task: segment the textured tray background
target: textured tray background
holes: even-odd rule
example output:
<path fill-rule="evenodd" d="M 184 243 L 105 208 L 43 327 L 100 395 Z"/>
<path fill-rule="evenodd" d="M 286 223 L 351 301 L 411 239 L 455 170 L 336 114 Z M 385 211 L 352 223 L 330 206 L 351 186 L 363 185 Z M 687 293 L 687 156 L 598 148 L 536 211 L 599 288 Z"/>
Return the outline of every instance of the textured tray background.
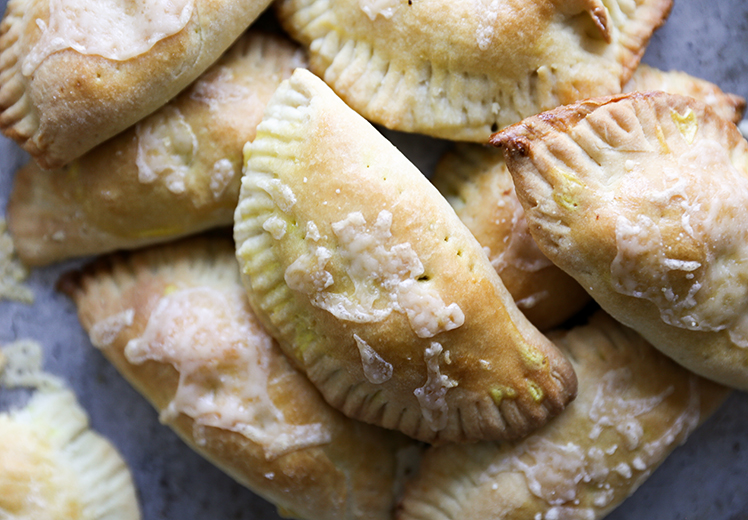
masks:
<path fill-rule="evenodd" d="M 46 352 L 45 369 L 67 379 L 90 415 L 92 427 L 108 437 L 120 450 L 133 470 L 145 520 L 160 519 L 278 519 L 274 507 L 234 482 L 190 450 L 167 428 L 159 424 L 155 412 L 116 372 L 92 346 L 78 324 L 73 304 L 52 289 L 59 274 L 80 264 L 80 261 L 34 271 L 28 282 L 37 296 L 33 306 L 0 301 L 0 344 L 23 338 L 31 338 L 43 343 Z M 673 520 L 682 519 L 736 520 L 748 518 L 748 394 L 736 393 L 707 423 L 694 433 L 636 493 L 608 518 Z M 725 90 L 748 97 L 748 2 L 744 0 L 676 0 L 672 14 L 665 26 L 656 33 L 643 60 L 664 69 L 679 69 L 715 82 Z M 13 173 L 27 158 L 13 143 L 0 137 L 0 214 L 4 214 Z M 428 175 L 437 159 L 431 139 L 386 132 Z M 0 394 L 0 407 L 18 398 L 17 392 Z M 0 0 L 3 13 L 7 0 Z"/>

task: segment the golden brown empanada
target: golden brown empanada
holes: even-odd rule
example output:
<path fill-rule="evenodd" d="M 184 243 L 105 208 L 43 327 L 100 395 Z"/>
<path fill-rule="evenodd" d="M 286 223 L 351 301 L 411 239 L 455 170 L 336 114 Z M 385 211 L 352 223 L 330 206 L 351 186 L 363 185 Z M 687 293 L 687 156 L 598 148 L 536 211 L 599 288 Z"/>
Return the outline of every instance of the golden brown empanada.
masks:
<path fill-rule="evenodd" d="M 402 453 L 416 449 L 404 436 L 350 420 L 327 405 L 313 386 L 288 361 L 251 313 L 239 275 L 233 243 L 229 236 L 194 238 L 129 254 L 125 253 L 103 257 L 80 273 L 66 277 L 60 285 L 76 302 L 80 319 L 92 341 L 116 367 L 160 412 L 160 419 L 172 428 L 193 448 L 244 485 L 277 505 L 285 515 L 306 519 L 390 519 L 400 476 Z"/>
<path fill-rule="evenodd" d="M 745 261 L 748 244 L 748 145 L 734 124 L 717 116 L 709 107 L 691 98 L 651 91 L 590 100 L 541 114 L 509 128 L 493 137 L 492 143 L 502 146 L 532 233 L 542 251 L 583 286 L 615 318 L 638 331 L 656 347 L 691 370 L 729 386 L 748 390 L 748 270 Z"/>
<path fill-rule="evenodd" d="M 653 30 L 666 20 L 672 0 L 479 0 L 461 1 L 439 0 L 337 0 L 280 0 L 276 5 L 281 22 L 290 35 L 310 49 L 311 69 L 326 81 L 344 101 L 369 120 L 399 131 L 417 132 L 452 140 L 486 142 L 492 132 L 536 113 L 588 97 L 619 93 L 638 63 Z"/>
<path fill-rule="evenodd" d="M 523 313 L 540 329 L 544 330 L 560 324 L 580 310 L 589 298 L 581 286 L 557 267 L 540 252 L 528 231 L 524 212 L 516 196 L 512 179 L 500 151 L 468 144 L 462 144 L 445 154 L 437 165 L 432 181 L 445 196 L 461 219 L 487 251 L 492 263 Z M 641 64 L 625 87 L 626 91 L 645 90 L 658 90 L 678 94 L 689 95 L 708 104 L 719 114 L 737 123 L 742 117 L 746 101 L 739 96 L 723 92 L 714 84 L 678 71 L 666 72 Z"/>
<path fill-rule="evenodd" d="M 309 71 L 299 69 L 281 85 L 270 101 L 254 142 L 245 147 L 246 162 L 234 231 L 238 257 L 251 303 L 262 321 L 333 406 L 352 417 L 393 429 L 428 442 L 465 441 L 516 437 L 526 434 L 560 411 L 575 394 L 575 378 L 567 359 L 521 315 L 478 243 L 429 181 L 389 142 Z"/>
<path fill-rule="evenodd" d="M 624 87 L 623 92 L 646 91 L 658 90 L 674 94 L 678 94 L 695 98 L 707 104 L 720 116 L 731 121 L 736 124 L 740 122 L 746 107 L 746 100 L 740 96 L 722 91 L 718 86 L 710 82 L 690 75 L 680 71 L 663 71 L 642 63 L 635 71 L 628 83 Z"/>
<path fill-rule="evenodd" d="M 419 473 L 408 484 L 396 517 L 400 520 L 499 520 L 558 519 L 593 520 L 602 518 L 631 494 L 678 445 L 723 402 L 729 393 L 727 389 L 690 373 L 658 352 L 638 335 L 600 312 L 592 317 L 590 324 L 551 336 L 558 346 L 569 356 L 579 377 L 579 396 L 562 414 L 531 436 L 515 443 L 482 443 L 431 448 L 424 454 Z"/>
<path fill-rule="evenodd" d="M 0 383 L 5 387 L 33 387 L 37 389 L 24 407 L 0 413 L 0 518 L 11 520 L 140 520 L 138 501 L 129 469 L 115 448 L 105 439 L 90 429 L 87 415 L 78 403 L 74 394 L 61 380 L 41 370 L 41 346 L 30 340 L 20 340 L 4 346 L 0 353 Z"/>
<path fill-rule="evenodd" d="M 519 308 L 535 326 L 542 330 L 557 326 L 578 312 L 591 299 L 576 281 L 557 267 L 541 253 L 528 231 L 523 209 L 516 196 L 512 179 L 500 151 L 471 144 L 460 144 L 440 158 L 431 181 L 448 200 L 457 214 L 487 252 L 488 257 Z"/>
<path fill-rule="evenodd" d="M 164 104 L 188 85 L 214 62 L 269 4 L 269 0 L 232 1 L 228 0 L 142 0 L 126 2 L 119 0 L 10 0 L 0 27 L 0 127 L 5 135 L 14 139 L 44 168 L 58 168 L 133 124 Z"/>
<path fill-rule="evenodd" d="M 231 226 L 238 196 L 244 143 L 254 138 L 255 127 L 260 120 L 266 103 L 281 81 L 306 62 L 300 50 L 282 37 L 250 31 L 241 37 L 223 57 L 177 98 L 134 126 L 57 171 L 44 171 L 32 161 L 18 172 L 8 206 L 9 224 L 19 256 L 26 265 L 41 265 L 71 257 L 132 248 L 219 226 Z"/>

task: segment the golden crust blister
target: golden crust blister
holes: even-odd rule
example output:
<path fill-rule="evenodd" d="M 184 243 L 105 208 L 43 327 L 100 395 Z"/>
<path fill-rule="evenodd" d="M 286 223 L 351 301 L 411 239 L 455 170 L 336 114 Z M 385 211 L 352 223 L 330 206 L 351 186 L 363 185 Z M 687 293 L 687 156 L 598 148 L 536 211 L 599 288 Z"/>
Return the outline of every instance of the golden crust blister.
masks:
<path fill-rule="evenodd" d="M 261 320 L 332 405 L 354 418 L 402 431 L 415 438 L 432 442 L 509 438 L 526 434 L 560 411 L 575 393 L 575 378 L 568 362 L 519 312 L 478 243 L 427 179 L 366 121 L 350 109 L 317 77 L 301 68 L 274 94 L 254 141 L 244 149 L 247 158 L 234 230 L 238 258 L 251 302 Z"/>
<path fill-rule="evenodd" d="M 445 154 L 439 161 L 431 180 L 450 203 L 456 213 L 487 252 L 489 259 L 520 309 L 537 328 L 545 330 L 559 325 L 581 310 L 591 299 L 574 279 L 557 267 L 540 251 L 529 233 L 523 209 L 516 195 L 512 179 L 499 150 L 470 144 L 461 144 Z"/>
<path fill-rule="evenodd" d="M 540 518 L 593 520 L 602 518 L 632 493 L 729 395 L 728 389 L 692 374 L 661 354 L 633 331 L 622 326 L 599 311 L 586 325 L 552 335 L 553 340 L 572 361 L 580 382 L 578 398 L 561 415 L 529 437 L 514 443 L 484 443 L 435 447 L 425 453 L 417 476 L 409 482 L 396 516 L 399 520 L 514 520 Z"/>
<path fill-rule="evenodd" d="M 748 324 L 745 320 L 748 292 L 744 262 L 747 239 L 743 224 L 748 218 L 748 145 L 733 123 L 720 118 L 707 106 L 691 98 L 650 91 L 585 101 L 528 119 L 496 135 L 491 141 L 504 147 L 506 159 L 525 210 L 532 234 L 545 254 L 580 282 L 612 316 L 638 331 L 656 347 L 691 370 L 729 386 L 748 389 Z"/>
<path fill-rule="evenodd" d="M 174 429 L 187 444 L 244 485 L 277 505 L 283 512 L 297 518 L 390 518 L 402 468 L 401 452 L 413 449 L 413 443 L 399 434 L 352 421 L 327 405 L 306 379 L 289 362 L 250 312 L 239 276 L 233 243 L 228 236 L 200 237 L 132 253 L 108 256 L 61 280 L 61 288 L 75 300 L 81 322 L 93 342 L 133 385 L 160 411 L 160 419 Z"/>
<path fill-rule="evenodd" d="M 183 89 L 212 64 L 269 4 L 268 0 L 241 2 L 194 0 L 143 2 L 132 12 L 113 4 L 88 0 L 64 3 L 56 0 L 10 0 L 0 28 L 0 127 L 5 135 L 15 140 L 44 168 L 58 168 L 131 125 L 161 106 Z"/>
<path fill-rule="evenodd" d="M 282 24 L 289 34 L 310 49 L 311 69 L 326 81 L 351 107 L 368 119 L 392 129 L 420 133 L 453 140 L 485 142 L 492 132 L 539 112 L 588 97 L 619 93 L 635 68 L 653 31 L 665 20 L 671 6 L 671 0 L 639 0 L 635 2 L 612 0 L 547 0 L 531 2 L 512 0 L 457 2 L 445 0 L 403 2 L 387 0 L 283 0 L 275 4 Z"/>
<path fill-rule="evenodd" d="M 201 231 L 215 226 L 231 226 L 239 190 L 244 142 L 252 139 L 267 102 L 277 87 L 295 68 L 306 66 L 306 60 L 300 48 L 281 37 L 249 30 L 215 64 L 175 99 L 126 131 L 100 145 L 60 170 L 46 172 L 32 161 L 17 173 L 8 206 L 9 227 L 19 256 L 26 265 L 42 265 L 72 257 L 137 247 Z"/>

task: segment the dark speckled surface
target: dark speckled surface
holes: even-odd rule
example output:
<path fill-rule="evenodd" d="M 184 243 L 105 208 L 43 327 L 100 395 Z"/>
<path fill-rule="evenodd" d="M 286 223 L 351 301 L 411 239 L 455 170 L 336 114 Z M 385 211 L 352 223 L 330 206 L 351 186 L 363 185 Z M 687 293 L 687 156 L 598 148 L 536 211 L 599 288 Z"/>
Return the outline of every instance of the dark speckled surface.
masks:
<path fill-rule="evenodd" d="M 279 518 L 274 507 L 234 482 L 190 450 L 167 428 L 159 424 L 156 413 L 116 372 L 91 345 L 77 322 L 72 304 L 52 289 L 60 273 L 78 264 L 72 262 L 32 272 L 29 282 L 37 296 L 36 304 L 30 306 L 9 302 L 0 302 L 0 344 L 23 338 L 33 338 L 42 342 L 46 350 L 46 369 L 66 378 L 90 415 L 92 427 L 111 439 L 132 466 L 145 520 L 207 519 L 212 520 L 266 520 Z M 722 408 L 667 460 L 637 492 L 610 516 L 610 520 L 639 519 L 677 520 L 696 519 L 723 520 L 748 519 L 748 395 L 736 392 Z M 679 69 L 712 81 L 729 91 L 748 97 L 748 0 L 676 0 L 671 19 L 655 34 L 644 61 L 664 69 Z M 386 132 L 427 174 L 431 171 L 437 157 L 433 150 L 444 148 L 427 138 Z M 0 212 L 4 212 L 13 172 L 25 158 L 12 143 L 0 137 Z M 8 406 L 9 395 L 0 393 L 0 406 Z"/>

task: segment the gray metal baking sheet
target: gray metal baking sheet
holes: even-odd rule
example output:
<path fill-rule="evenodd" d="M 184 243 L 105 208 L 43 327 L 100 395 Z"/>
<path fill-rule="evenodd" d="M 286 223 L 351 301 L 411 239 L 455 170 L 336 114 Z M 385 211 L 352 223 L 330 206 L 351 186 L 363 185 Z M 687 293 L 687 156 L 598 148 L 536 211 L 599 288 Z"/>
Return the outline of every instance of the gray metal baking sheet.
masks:
<path fill-rule="evenodd" d="M 184 445 L 168 428 L 159 424 L 155 411 L 127 384 L 90 343 L 77 321 L 73 304 L 53 289 L 59 274 L 80 264 L 76 261 L 33 271 L 27 283 L 37 296 L 33 306 L 0 300 L 0 344 L 24 338 L 36 339 L 45 347 L 45 369 L 66 379 L 91 417 L 92 427 L 113 441 L 132 468 L 145 520 L 235 519 L 262 520 L 279 518 L 273 506 L 231 480 Z M 694 519 L 731 520 L 748 519 L 748 394 L 737 392 L 660 467 L 631 498 L 609 516 L 610 520 L 639 519 L 677 520 Z M 711 81 L 726 90 L 748 98 L 748 0 L 676 0 L 670 19 L 654 36 L 643 61 L 663 69 L 678 69 Z M 13 143 L 0 137 L 0 212 L 4 213 L 15 169 L 28 158 Z M 432 139 L 386 132 L 428 175 L 437 157 Z M 7 406 L 9 398 L 0 391 L 0 405 Z M 6 0 L 1 0 L 0 5 L 4 13 Z"/>

